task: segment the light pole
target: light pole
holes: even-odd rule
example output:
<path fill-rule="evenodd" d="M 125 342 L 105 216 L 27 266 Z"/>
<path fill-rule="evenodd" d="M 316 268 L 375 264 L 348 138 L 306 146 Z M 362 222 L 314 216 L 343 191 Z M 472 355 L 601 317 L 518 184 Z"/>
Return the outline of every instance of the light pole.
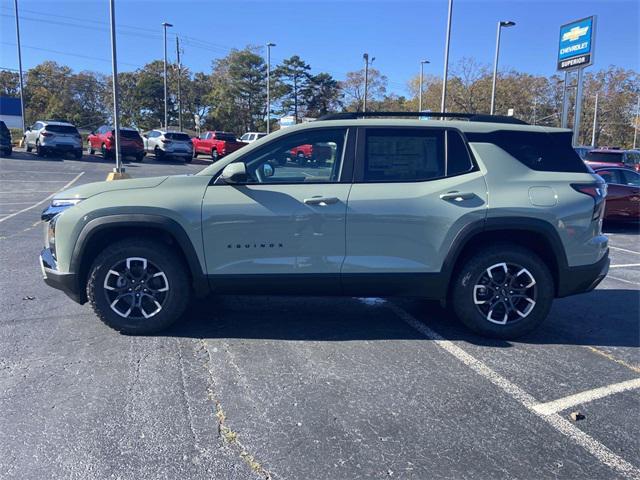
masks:
<path fill-rule="evenodd" d="M 421 62 L 420 60 L 420 65 L 419 96 L 419 106 L 418 111 L 422 113 L 423 87 L 423 70 L 424 64 L 428 64 L 431 62 L 427 60 L 422 60 Z"/>
<path fill-rule="evenodd" d="M 267 50 L 267 109 L 266 114 L 267 112 L 266 133 L 269 134 L 270 132 L 271 106 L 270 97 L 270 72 L 271 68 L 270 63 L 271 63 L 270 58 L 271 47 L 275 47 L 277 44 L 270 42 L 266 44 Z"/>
<path fill-rule="evenodd" d="M 498 63 L 500 45 L 501 31 L 502 27 L 510 27 L 515 26 L 515 22 L 511 21 L 499 21 L 497 26 L 496 45 L 494 63 L 494 67 L 492 85 L 491 101 L 490 112 L 491 115 L 494 115 L 495 109 L 495 102 L 496 86 Z"/>
<path fill-rule="evenodd" d="M 20 96 L 21 111 L 22 121 L 22 127 L 23 135 L 25 135 L 25 117 L 24 100 L 23 89 L 24 91 L 23 82 L 23 72 L 22 68 L 21 47 L 19 25 L 18 0 L 14 0 L 15 14 L 16 27 L 17 43 L 17 51 L 19 67 L 19 74 Z"/>
<path fill-rule="evenodd" d="M 177 78 L 178 108 L 178 121 L 179 131 L 181 132 L 183 131 L 182 122 L 182 115 L 181 92 L 181 67 L 180 52 L 179 39 L 176 35 L 176 44 L 177 66 L 178 74 Z"/>
<path fill-rule="evenodd" d="M 114 171 L 117 176 L 113 178 L 119 178 L 118 176 L 122 175 L 124 171 L 121 160 L 120 143 L 119 103 L 118 75 L 117 70 L 116 38 L 115 19 L 115 9 L 114 0 L 110 0 L 110 17 L 112 70 L 113 109 L 113 117 L 115 144 L 115 154 L 116 166 Z"/>
<path fill-rule="evenodd" d="M 368 75 L 369 65 L 372 64 L 376 57 L 372 57 L 370 61 L 368 53 L 363 53 L 363 57 L 365 64 L 364 90 L 363 109 L 363 113 L 366 113 L 367 109 L 368 84 Z"/>
<path fill-rule="evenodd" d="M 634 133 L 633 145 L 633 149 L 636 149 L 636 145 L 638 130 L 638 126 L 640 122 L 640 97 L 639 95 L 636 110 L 636 115 Z"/>
<path fill-rule="evenodd" d="M 164 129 L 168 128 L 168 103 L 167 80 L 167 27 L 172 27 L 173 25 L 164 21 L 162 24 L 163 28 L 164 46 Z"/>
<path fill-rule="evenodd" d="M 442 89 L 441 107 L 440 109 L 442 113 L 446 112 L 446 105 L 447 83 L 448 72 L 449 52 L 451 32 L 452 11 L 453 5 L 453 0 L 449 0 L 448 5 L 448 15 L 446 35 L 444 62 L 443 84 Z M 444 120 L 444 117 L 441 118 Z"/>
<path fill-rule="evenodd" d="M 591 146 L 595 148 L 597 122 L 598 108 L 599 93 L 596 93 L 595 97 L 594 110 L 594 117 L 593 122 L 592 133 Z"/>

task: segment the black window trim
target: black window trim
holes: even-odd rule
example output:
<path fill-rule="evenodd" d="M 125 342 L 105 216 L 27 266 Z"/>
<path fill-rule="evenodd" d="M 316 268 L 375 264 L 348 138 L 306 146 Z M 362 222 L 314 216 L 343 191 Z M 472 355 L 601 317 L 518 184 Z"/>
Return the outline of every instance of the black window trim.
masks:
<path fill-rule="evenodd" d="M 357 131 L 357 127 L 347 126 L 319 126 L 316 128 L 300 130 L 276 138 L 260 147 L 260 150 L 265 149 L 274 142 L 278 142 L 290 135 L 293 136 L 301 133 L 314 132 L 322 130 L 332 130 L 341 129 L 346 131 L 346 137 L 338 181 L 318 182 L 285 182 L 263 183 L 239 183 L 231 185 L 216 183 L 215 182 L 224 168 L 211 178 L 208 186 L 215 186 L 219 185 L 228 186 L 268 186 L 291 185 L 305 185 L 309 186 L 316 185 L 326 185 L 349 184 L 353 183 Z M 230 163 L 234 163 L 243 161 L 244 155 L 243 156 Z M 257 153 L 254 151 L 246 155 Z"/>
<path fill-rule="evenodd" d="M 384 125 L 357 127 L 357 142 L 355 156 L 355 162 L 353 180 L 353 184 L 381 184 L 404 183 L 422 183 L 436 181 L 448 178 L 452 178 L 476 172 L 480 170 L 477 162 L 470 148 L 466 137 L 460 129 L 453 127 L 414 126 Z M 445 175 L 422 180 L 392 180 L 370 181 L 364 180 L 365 157 L 366 147 L 366 133 L 370 130 L 394 130 L 392 129 L 409 130 L 431 130 L 439 132 L 444 130 L 445 168 Z M 447 149 L 448 147 L 448 131 L 456 132 L 460 135 L 472 165 L 468 171 L 455 174 L 456 175 L 447 175 L 448 167 Z"/>

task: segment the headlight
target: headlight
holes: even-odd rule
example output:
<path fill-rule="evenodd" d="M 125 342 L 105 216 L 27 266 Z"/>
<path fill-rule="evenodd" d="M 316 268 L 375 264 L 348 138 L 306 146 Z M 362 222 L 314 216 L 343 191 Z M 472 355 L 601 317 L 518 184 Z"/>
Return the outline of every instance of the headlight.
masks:
<path fill-rule="evenodd" d="M 57 199 L 53 200 L 50 206 L 42 212 L 41 216 L 41 220 L 46 221 L 50 221 L 56 216 L 61 213 L 68 208 L 78 204 L 84 199 L 80 198 L 75 198 L 73 199 Z"/>
<path fill-rule="evenodd" d="M 54 259 L 56 259 L 55 238 L 55 227 L 57 219 L 57 216 L 54 216 L 51 220 L 46 226 L 47 236 L 46 241 L 49 248 Z"/>

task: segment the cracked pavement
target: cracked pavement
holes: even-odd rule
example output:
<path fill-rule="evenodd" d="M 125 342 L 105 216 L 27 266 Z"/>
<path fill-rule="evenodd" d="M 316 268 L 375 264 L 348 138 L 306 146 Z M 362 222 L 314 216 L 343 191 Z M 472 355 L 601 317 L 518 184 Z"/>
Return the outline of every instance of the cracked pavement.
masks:
<path fill-rule="evenodd" d="M 385 301 L 346 298 L 252 297 L 228 296 L 193 302 L 183 322 L 157 336 L 137 337 L 120 335 L 101 324 L 87 305 L 79 306 L 42 282 L 37 257 L 42 244 L 42 226 L 37 224 L 42 205 L 0 223 L 0 262 L 4 271 L 0 287 L 0 479 L 85 478 L 347 479 L 362 478 L 625 478 L 620 473 L 599 461 L 399 318 Z M 556 301 L 550 317 L 540 330 L 516 342 L 487 341 L 469 334 L 436 305 L 415 300 L 392 300 L 394 304 L 543 402 L 640 377 L 638 310 L 640 303 L 640 268 L 618 268 L 594 293 Z M 638 389 L 606 397 L 578 407 L 587 417 L 574 425 L 637 468 L 640 432 Z M 97 159 L 57 162 L 18 152 L 10 159 L 0 159 L 1 192 L 19 191 L 10 179 L 33 179 L 29 189 L 19 188 L 32 204 L 58 188 L 56 183 L 37 184 L 38 178 L 68 180 L 82 171 L 81 183 L 103 179 L 111 166 Z M 638 231 L 624 227 L 611 230 L 613 264 L 639 263 Z M 182 165 L 147 160 L 128 169 L 133 176 L 196 172 L 207 162 Z M 0 204 L 15 195 L 0 193 Z"/>

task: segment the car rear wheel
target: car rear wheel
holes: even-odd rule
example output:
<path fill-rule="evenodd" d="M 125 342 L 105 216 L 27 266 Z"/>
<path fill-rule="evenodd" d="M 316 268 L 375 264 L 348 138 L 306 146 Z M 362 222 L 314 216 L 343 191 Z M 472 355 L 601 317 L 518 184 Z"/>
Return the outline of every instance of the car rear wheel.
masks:
<path fill-rule="evenodd" d="M 144 153 L 140 153 L 134 156 L 136 162 L 142 162 L 144 158 Z"/>
<path fill-rule="evenodd" d="M 38 139 L 36 142 L 36 152 L 37 156 L 42 157 L 46 156 L 45 155 L 45 151 L 44 149 L 40 144 Z"/>
<path fill-rule="evenodd" d="M 550 271 L 541 259 L 531 251 L 516 245 L 504 244 L 484 249 L 466 260 L 455 276 L 451 298 L 456 316 L 469 328 L 476 333 L 493 338 L 510 339 L 518 337 L 535 329 L 548 315 L 554 296 L 554 283 Z"/>
<path fill-rule="evenodd" d="M 87 284 L 87 296 L 96 314 L 107 325 L 121 332 L 131 334 L 149 334 L 162 330 L 179 319 L 189 302 L 190 291 L 186 267 L 177 255 L 167 246 L 161 243 L 129 239 L 113 244 L 102 252 L 93 263 Z"/>
<path fill-rule="evenodd" d="M 106 159 L 110 158 L 110 153 L 107 149 L 105 144 L 102 144 L 101 147 L 101 154 L 104 159 Z"/>
<path fill-rule="evenodd" d="M 165 152 L 156 146 L 154 149 L 154 153 L 156 160 L 160 161 L 165 159 Z"/>
<path fill-rule="evenodd" d="M 24 141 L 24 143 L 26 148 L 26 152 L 31 152 L 33 147 L 29 146 L 28 142 L 25 136 Z"/>

